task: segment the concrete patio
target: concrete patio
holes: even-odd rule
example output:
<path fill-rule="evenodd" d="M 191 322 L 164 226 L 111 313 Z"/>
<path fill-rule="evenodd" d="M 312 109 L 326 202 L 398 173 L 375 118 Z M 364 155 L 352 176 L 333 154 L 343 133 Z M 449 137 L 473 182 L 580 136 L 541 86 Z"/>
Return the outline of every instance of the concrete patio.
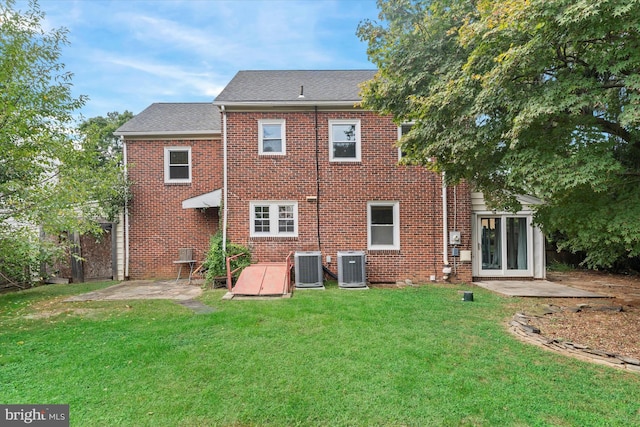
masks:
<path fill-rule="evenodd" d="M 141 280 L 133 280 L 120 283 L 107 288 L 83 294 L 72 296 L 64 301 L 69 302 L 75 302 L 105 300 L 156 299 L 165 299 L 179 301 L 191 300 L 203 294 L 200 284 L 193 283 L 189 285 L 187 280 L 178 281 L 172 280 L 163 281 Z M 545 280 L 486 280 L 488 281 L 473 282 L 473 284 L 488 290 L 508 296 L 515 297 L 581 298 L 607 298 L 608 296 Z"/>
<path fill-rule="evenodd" d="M 607 298 L 607 296 L 572 287 L 559 284 L 545 280 L 486 280 L 488 281 L 473 282 L 473 284 L 486 289 L 505 295 L 515 297 L 539 297 L 562 298 Z"/>
<path fill-rule="evenodd" d="M 158 299 L 164 299 L 180 301 L 191 300 L 201 295 L 202 291 L 200 285 L 193 284 L 189 285 L 187 280 L 179 281 L 174 280 L 164 281 L 140 280 L 133 280 L 120 283 L 107 288 L 67 298 L 65 302 L 75 302 L 105 300 Z"/>

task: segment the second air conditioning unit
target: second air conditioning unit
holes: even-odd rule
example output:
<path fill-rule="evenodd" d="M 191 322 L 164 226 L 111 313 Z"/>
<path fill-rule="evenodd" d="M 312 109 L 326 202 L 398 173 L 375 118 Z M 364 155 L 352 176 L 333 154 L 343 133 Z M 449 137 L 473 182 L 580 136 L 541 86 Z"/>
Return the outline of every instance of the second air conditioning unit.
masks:
<path fill-rule="evenodd" d="M 295 282 L 296 288 L 324 288 L 323 279 L 323 274 L 321 252 L 317 251 L 312 252 L 295 252 Z"/>
<path fill-rule="evenodd" d="M 366 288 L 365 254 L 361 251 L 343 251 L 338 253 L 338 283 L 340 288 Z"/>

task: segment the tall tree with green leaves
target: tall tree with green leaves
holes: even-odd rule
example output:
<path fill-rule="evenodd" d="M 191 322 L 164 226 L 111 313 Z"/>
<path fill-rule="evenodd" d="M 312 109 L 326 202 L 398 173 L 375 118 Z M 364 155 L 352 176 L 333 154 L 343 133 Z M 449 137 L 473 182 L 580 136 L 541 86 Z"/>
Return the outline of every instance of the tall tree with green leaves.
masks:
<path fill-rule="evenodd" d="M 128 184 L 124 172 L 122 141 L 112 133 L 133 117 L 133 113 L 127 110 L 123 113 L 109 112 L 106 117 L 100 116 L 90 118 L 82 122 L 78 127 L 79 142 L 84 155 L 83 163 L 89 168 L 85 168 L 90 175 L 83 178 L 87 182 L 94 182 L 91 187 L 97 190 L 94 196 L 94 200 L 99 201 L 99 208 L 102 212 L 102 216 L 113 220 L 121 211 L 128 196 Z M 102 182 L 95 183 L 96 179 Z"/>
<path fill-rule="evenodd" d="M 62 231 L 99 231 L 96 218 L 113 215 L 123 200 L 123 183 L 121 167 L 116 162 L 107 166 L 96 153 L 96 148 L 87 146 L 75 136 L 74 115 L 85 103 L 86 97 L 72 97 L 72 76 L 60 61 L 62 47 L 67 44 L 65 28 L 46 30 L 43 25 L 44 15 L 35 1 L 30 1 L 26 11 L 16 10 L 14 0 L 0 0 L 0 249 L 0 265 L 17 265 L 15 270 L 27 271 L 26 278 L 30 274 L 28 266 L 20 265 L 20 258 L 27 264 L 27 259 L 12 250 L 16 235 L 29 236 L 29 230 L 39 227 L 52 234 Z M 0 271 L 5 277 L 14 273 Z"/>
<path fill-rule="evenodd" d="M 520 206 L 514 196 L 527 193 L 543 200 L 534 217 L 548 235 L 557 237 L 560 248 L 587 253 L 586 264 L 592 267 L 613 265 L 617 260 L 640 256 L 640 0 L 592 0 L 378 0 L 381 22 L 363 21 L 358 29 L 359 38 L 368 42 L 368 57 L 380 68 L 377 76 L 363 87 L 363 105 L 384 114 L 392 114 L 397 122 L 416 121 L 410 133 L 399 143 L 411 161 L 445 173 L 449 183 L 467 180 L 497 208 L 515 210 Z"/>
<path fill-rule="evenodd" d="M 133 113 L 127 110 L 122 113 L 116 112 L 111 112 L 107 113 L 106 117 L 101 116 L 90 118 L 84 121 L 79 125 L 78 130 L 82 138 L 84 149 L 92 151 L 97 157 L 100 162 L 105 165 L 114 160 L 121 161 L 122 149 L 122 143 L 119 137 L 112 134 L 122 125 L 134 117 Z"/>

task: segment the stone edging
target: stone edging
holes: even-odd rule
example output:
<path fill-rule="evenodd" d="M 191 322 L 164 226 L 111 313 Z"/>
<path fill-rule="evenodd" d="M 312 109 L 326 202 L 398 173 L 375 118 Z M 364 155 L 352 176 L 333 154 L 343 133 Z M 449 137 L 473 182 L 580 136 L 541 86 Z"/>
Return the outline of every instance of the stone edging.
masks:
<path fill-rule="evenodd" d="M 640 360 L 633 358 L 589 348 L 588 346 L 566 341 L 562 341 L 542 336 L 540 329 L 530 324 L 530 317 L 523 313 L 516 313 L 509 323 L 509 330 L 518 337 L 526 341 L 551 350 L 601 364 L 640 373 Z"/>

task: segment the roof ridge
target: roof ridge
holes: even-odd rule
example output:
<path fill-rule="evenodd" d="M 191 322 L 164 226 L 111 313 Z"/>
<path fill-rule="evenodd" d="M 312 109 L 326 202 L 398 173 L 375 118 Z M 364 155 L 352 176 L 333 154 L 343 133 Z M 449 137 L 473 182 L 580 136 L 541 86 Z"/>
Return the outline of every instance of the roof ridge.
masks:
<path fill-rule="evenodd" d="M 170 105 L 189 104 L 212 104 L 212 101 L 186 101 L 170 102 L 166 102 L 160 101 L 162 102 L 154 102 L 150 105 L 157 105 L 162 104 L 166 105 L 166 104 Z"/>
<path fill-rule="evenodd" d="M 266 105 L 288 105 L 292 103 L 299 105 L 305 103 L 332 103 L 343 104 L 361 101 L 360 84 L 373 78 L 377 70 L 373 69 L 365 70 L 343 69 L 345 70 L 244 70 L 237 73 L 215 99 L 214 104 L 219 105 L 227 103 Z"/>

